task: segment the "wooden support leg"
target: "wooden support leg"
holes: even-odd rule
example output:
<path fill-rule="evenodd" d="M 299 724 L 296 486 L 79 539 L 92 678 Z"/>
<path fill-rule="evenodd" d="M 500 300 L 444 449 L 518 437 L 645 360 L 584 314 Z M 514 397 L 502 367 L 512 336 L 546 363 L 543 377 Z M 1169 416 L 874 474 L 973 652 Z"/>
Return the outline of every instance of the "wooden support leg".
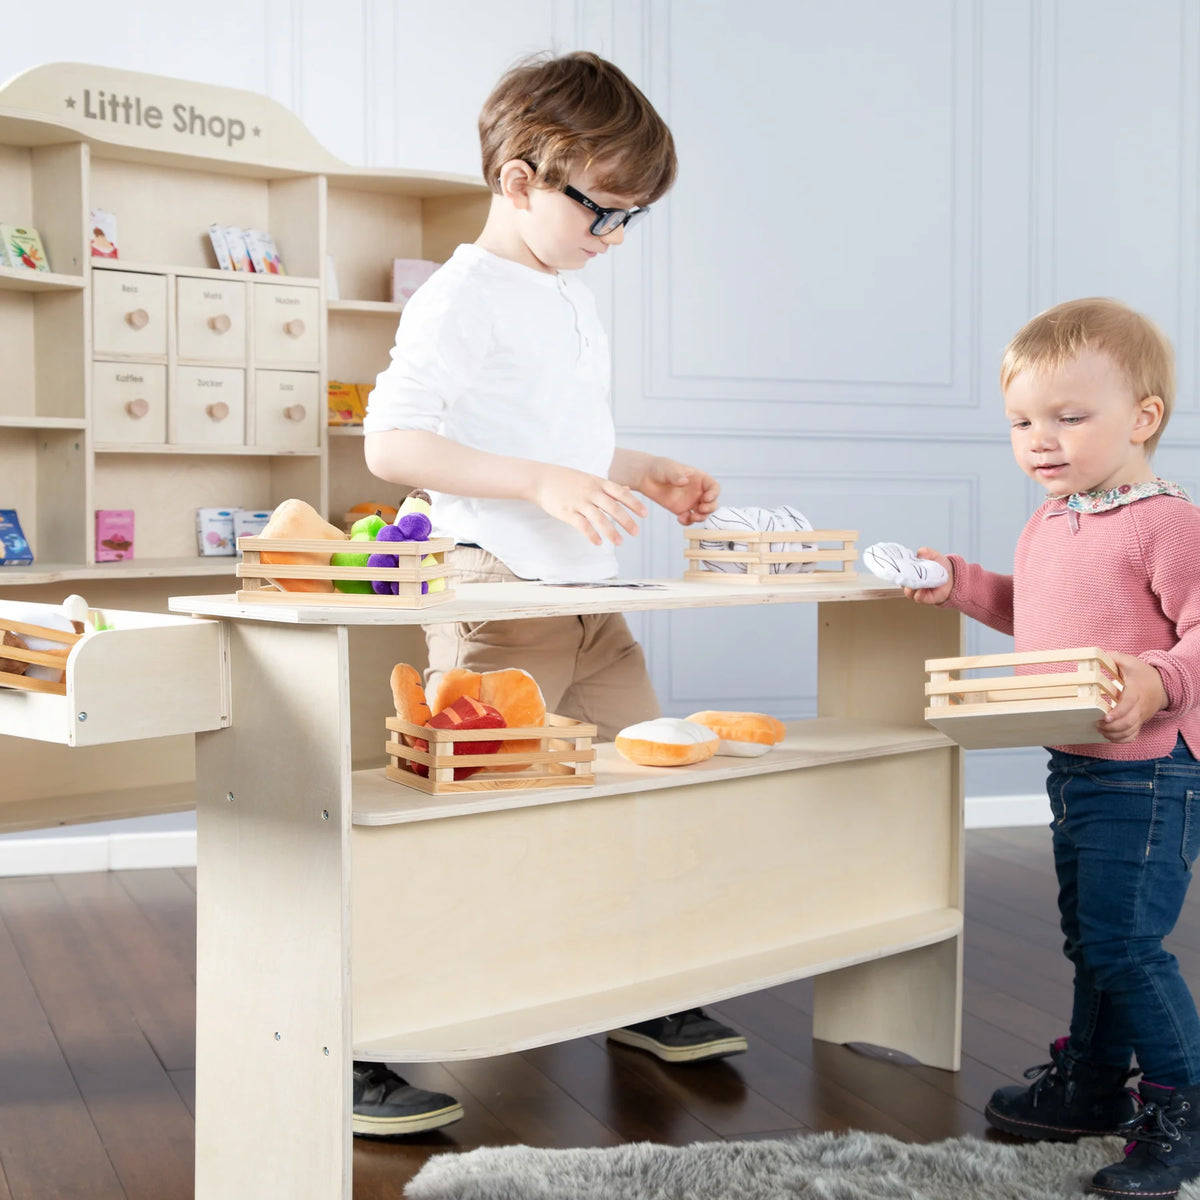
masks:
<path fill-rule="evenodd" d="M 196 1200 L 291 1200 L 303 1196 L 347 1200 L 351 1197 L 351 1056 L 348 917 L 349 909 L 350 738 L 346 628 L 278 625 L 245 621 L 230 626 L 234 726 L 197 737 L 198 889 L 196 1128 Z"/>
<path fill-rule="evenodd" d="M 927 1065 L 954 1071 L 960 1070 L 961 1022 L 961 935 L 949 940 L 818 976 L 815 981 L 813 1033 L 815 1038 L 838 1043 L 861 1042 L 901 1051 Z"/>

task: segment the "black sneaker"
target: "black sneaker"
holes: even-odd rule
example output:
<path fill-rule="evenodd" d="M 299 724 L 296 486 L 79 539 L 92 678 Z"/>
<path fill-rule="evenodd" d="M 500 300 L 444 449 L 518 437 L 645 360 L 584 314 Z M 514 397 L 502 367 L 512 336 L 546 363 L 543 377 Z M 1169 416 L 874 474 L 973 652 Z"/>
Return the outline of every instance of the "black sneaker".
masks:
<path fill-rule="evenodd" d="M 1121 1128 L 1131 1137 L 1122 1160 L 1103 1169 L 1093 1176 L 1091 1192 L 1112 1197 L 1175 1197 L 1182 1185 L 1200 1178 L 1200 1087 L 1169 1088 L 1142 1080 L 1138 1088 L 1140 1107 L 1135 1117 Z"/>
<path fill-rule="evenodd" d="M 355 1061 L 353 1089 L 353 1133 L 357 1136 L 389 1137 L 433 1130 L 460 1120 L 463 1115 L 462 1105 L 451 1096 L 418 1088 L 409 1084 L 405 1080 L 382 1064 Z"/>
<path fill-rule="evenodd" d="M 610 1041 L 642 1049 L 669 1063 L 691 1062 L 742 1054 L 749 1048 L 746 1039 L 731 1028 L 707 1016 L 702 1009 L 697 1008 L 610 1031 L 607 1036 Z"/>

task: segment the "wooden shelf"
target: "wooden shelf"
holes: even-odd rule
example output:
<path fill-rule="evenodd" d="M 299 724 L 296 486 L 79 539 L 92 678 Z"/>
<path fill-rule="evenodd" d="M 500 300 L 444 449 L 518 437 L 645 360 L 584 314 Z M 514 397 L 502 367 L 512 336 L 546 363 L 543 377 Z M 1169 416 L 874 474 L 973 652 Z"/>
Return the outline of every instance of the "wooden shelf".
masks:
<path fill-rule="evenodd" d="M 756 605 L 904 599 L 903 590 L 873 578 L 802 586 L 766 583 L 753 589 L 730 583 L 697 583 L 677 579 L 641 581 L 653 585 L 627 589 L 601 583 L 576 587 L 527 582 L 465 584 L 456 587 L 456 598 L 431 610 L 404 610 L 379 606 L 273 604 L 269 606 L 239 603 L 234 595 L 175 596 L 168 601 L 172 612 L 293 624 L 375 625 L 533 618 L 581 614 Z"/>
<path fill-rule="evenodd" d="M 131 443 L 127 444 L 109 443 L 97 443 L 92 447 L 96 454 L 179 455 L 199 456 L 282 457 L 317 457 L 322 453 L 319 447 L 298 448 L 294 447 L 226 446 Z"/>
<path fill-rule="evenodd" d="M 21 268 L 0 267 L 0 290 L 25 291 L 35 292 L 59 290 L 82 290 L 85 285 L 83 277 Z"/>
<path fill-rule="evenodd" d="M 952 739 L 926 726 L 909 726 L 828 718 L 789 722 L 787 739 L 765 755 L 754 758 L 719 756 L 689 767 L 659 768 L 638 766 L 622 758 L 611 744 L 597 745 L 594 786 L 462 793 L 435 796 L 387 779 L 382 768 L 353 772 L 353 821 L 355 825 L 376 826 L 450 818 L 509 809 L 566 803 L 577 800 L 637 793 L 813 768 L 833 764 L 944 748 L 954 744 Z"/>
<path fill-rule="evenodd" d="M 0 589 L 8 585 L 37 585 L 63 581 L 96 579 L 113 580 L 152 578 L 180 578 L 214 576 L 234 576 L 238 558 L 231 556 L 204 558 L 197 556 L 183 558 L 137 559 L 119 562 L 88 564 L 50 563 L 36 563 L 30 566 L 0 569 Z"/>
<path fill-rule="evenodd" d="M 93 270 L 182 275 L 191 278 L 249 280 L 256 283 L 292 285 L 306 287 L 320 287 L 320 279 L 297 276 L 265 274 L 218 269 L 206 267 L 194 267 L 156 263 L 142 263 L 116 259 L 93 259 L 91 263 Z"/>
<path fill-rule="evenodd" d="M 58 430 L 82 430 L 87 428 L 87 421 L 82 418 L 69 418 L 26 416 L 0 416 L 0 428 Z"/>
<path fill-rule="evenodd" d="M 354 1057 L 380 1061 L 441 1061 L 487 1057 L 583 1037 L 694 1006 L 712 1004 L 731 997 L 933 945 L 958 937 L 963 927 L 962 913 L 952 908 L 937 908 L 752 954 L 589 995 L 576 995 L 544 1004 L 437 1027 L 406 1030 L 354 1044 Z"/>
<path fill-rule="evenodd" d="M 338 312 L 392 316 L 399 316 L 405 306 L 400 302 L 393 302 L 358 300 L 327 300 L 327 310 L 332 313 Z"/>
<path fill-rule="evenodd" d="M 0 798 L 0 831 L 42 830 L 53 826 L 95 821 L 105 821 L 191 810 L 195 807 L 195 781 L 188 780 L 183 782 L 165 783 L 20 800 L 13 802 Z"/>
<path fill-rule="evenodd" d="M 364 428 L 360 425 L 355 426 L 327 426 L 330 437 L 360 437 L 364 436 Z"/>

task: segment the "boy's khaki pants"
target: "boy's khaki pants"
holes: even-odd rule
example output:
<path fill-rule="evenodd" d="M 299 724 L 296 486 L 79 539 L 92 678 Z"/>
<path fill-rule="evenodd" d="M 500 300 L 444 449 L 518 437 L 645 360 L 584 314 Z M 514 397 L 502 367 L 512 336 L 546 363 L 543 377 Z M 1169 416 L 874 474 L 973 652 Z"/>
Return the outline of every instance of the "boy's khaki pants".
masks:
<path fill-rule="evenodd" d="M 528 671 L 539 684 L 549 712 L 596 724 L 600 741 L 611 741 L 624 726 L 659 716 L 661 711 L 646 669 L 643 653 L 622 614 L 593 614 L 589 615 L 426 625 L 425 632 L 430 664 L 426 681 L 456 666 L 481 672 L 516 667 Z M 446 555 L 450 583 L 511 581 L 517 578 L 494 556 L 480 548 L 459 546 Z"/>

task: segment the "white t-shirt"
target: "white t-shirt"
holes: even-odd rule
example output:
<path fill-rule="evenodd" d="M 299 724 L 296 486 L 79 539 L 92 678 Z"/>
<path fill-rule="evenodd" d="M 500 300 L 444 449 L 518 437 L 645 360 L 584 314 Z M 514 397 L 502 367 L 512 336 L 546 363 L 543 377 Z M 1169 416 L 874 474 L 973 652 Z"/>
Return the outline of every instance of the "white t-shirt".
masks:
<path fill-rule="evenodd" d="M 608 474 L 616 445 L 610 405 L 610 350 L 592 295 L 575 273 L 544 273 L 500 257 L 474 244 L 465 244 L 407 301 L 389 365 L 378 377 L 364 420 L 364 431 L 425 430 L 487 452 L 570 467 L 604 478 Z M 617 564 L 612 545 L 593 546 L 583 534 L 528 502 L 431 493 L 435 533 L 489 550 L 522 579 L 593 580 L 616 576 Z"/>

